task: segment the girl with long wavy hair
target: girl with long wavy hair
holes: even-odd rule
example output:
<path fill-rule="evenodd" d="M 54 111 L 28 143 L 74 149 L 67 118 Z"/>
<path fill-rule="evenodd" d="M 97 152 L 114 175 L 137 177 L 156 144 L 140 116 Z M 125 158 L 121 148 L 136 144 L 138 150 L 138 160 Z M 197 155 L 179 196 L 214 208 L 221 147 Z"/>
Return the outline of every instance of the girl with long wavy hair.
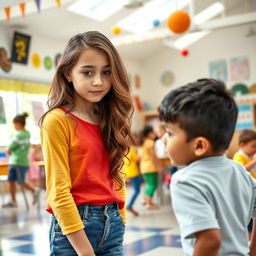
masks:
<path fill-rule="evenodd" d="M 125 195 L 124 178 L 122 172 L 123 160 L 128 152 L 131 140 L 130 123 L 133 108 L 129 90 L 129 84 L 126 71 L 119 55 L 110 41 L 100 33 L 93 30 L 85 33 L 77 34 L 69 40 L 55 74 L 50 91 L 48 103 L 49 110 L 40 119 L 42 148 L 44 156 L 46 172 L 47 200 L 47 211 L 52 213 L 52 221 L 50 231 L 50 255 L 89 256 L 95 255 L 108 256 L 123 256 L 123 238 L 125 225 Z"/>

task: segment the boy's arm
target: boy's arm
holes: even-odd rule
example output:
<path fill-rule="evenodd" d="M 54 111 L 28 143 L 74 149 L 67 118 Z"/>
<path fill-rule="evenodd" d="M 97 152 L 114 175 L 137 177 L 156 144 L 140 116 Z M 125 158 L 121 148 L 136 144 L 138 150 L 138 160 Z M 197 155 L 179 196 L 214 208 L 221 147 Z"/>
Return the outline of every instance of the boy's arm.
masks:
<path fill-rule="evenodd" d="M 194 252 L 193 256 L 217 256 L 221 245 L 221 237 L 220 230 L 218 229 L 208 229 L 210 230 L 206 230 L 198 232 L 195 234 L 196 238 L 195 249 L 194 247 Z"/>
<path fill-rule="evenodd" d="M 254 158 L 252 161 L 247 164 L 245 164 L 245 168 L 249 171 L 251 171 L 251 169 L 255 167 L 256 163 L 256 159 Z"/>
<path fill-rule="evenodd" d="M 253 227 L 251 239 L 249 249 L 250 249 L 249 252 L 249 256 L 255 256 L 256 254 L 256 220 L 254 220 L 253 223 Z"/>

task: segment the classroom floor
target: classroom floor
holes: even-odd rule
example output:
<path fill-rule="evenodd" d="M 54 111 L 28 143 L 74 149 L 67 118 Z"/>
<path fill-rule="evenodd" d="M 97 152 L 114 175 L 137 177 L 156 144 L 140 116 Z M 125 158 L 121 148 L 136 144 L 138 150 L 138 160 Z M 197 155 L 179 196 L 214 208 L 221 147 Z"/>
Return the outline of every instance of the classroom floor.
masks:
<path fill-rule="evenodd" d="M 128 220 L 125 237 L 125 256 L 165 256 L 167 255 L 178 256 L 182 255 L 179 232 L 178 226 L 173 214 L 170 204 L 168 189 L 164 188 L 162 192 L 157 195 L 155 199 L 162 202 L 162 207 L 158 210 L 146 210 L 141 204 L 141 194 L 136 203 L 134 208 L 140 212 L 140 216 L 135 217 L 128 213 Z M 42 209 L 39 212 L 35 206 L 27 212 L 22 195 L 18 194 L 18 208 L 0 209 L 0 256 L 45 256 L 49 255 L 48 231 L 50 221 L 49 214 Z M 44 193 L 41 194 L 41 204 L 44 205 Z M 128 197 L 132 190 L 128 186 Z M 29 193 L 27 193 L 30 201 L 32 200 Z M 5 196 L 5 201 L 8 201 L 8 196 Z"/>

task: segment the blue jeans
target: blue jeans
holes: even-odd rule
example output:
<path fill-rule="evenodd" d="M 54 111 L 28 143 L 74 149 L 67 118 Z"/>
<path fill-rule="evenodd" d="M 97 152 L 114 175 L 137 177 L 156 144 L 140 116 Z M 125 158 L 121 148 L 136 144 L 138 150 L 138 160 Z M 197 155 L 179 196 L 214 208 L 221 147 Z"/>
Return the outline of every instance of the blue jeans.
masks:
<path fill-rule="evenodd" d="M 141 182 L 141 177 L 140 175 L 132 178 L 129 178 L 129 180 L 131 184 L 132 188 L 133 186 L 134 191 L 127 206 L 127 208 L 132 208 L 133 205 L 136 199 L 140 192 Z"/>
<path fill-rule="evenodd" d="M 124 256 L 123 247 L 123 237 L 125 229 L 122 219 L 120 215 L 118 207 L 116 203 L 100 206 L 85 204 L 77 206 L 80 215 L 85 227 L 84 230 L 92 246 L 96 256 Z M 68 240 L 65 235 L 63 235 L 60 227 L 54 215 L 53 214 L 52 220 L 50 231 L 50 256 L 77 256 L 77 254 Z"/>

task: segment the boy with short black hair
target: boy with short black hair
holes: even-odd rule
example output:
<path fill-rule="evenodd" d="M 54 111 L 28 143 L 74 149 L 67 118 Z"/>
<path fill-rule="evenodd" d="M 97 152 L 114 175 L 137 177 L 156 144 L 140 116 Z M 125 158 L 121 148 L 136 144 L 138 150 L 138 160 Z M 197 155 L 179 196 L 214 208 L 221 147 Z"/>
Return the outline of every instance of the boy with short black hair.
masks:
<path fill-rule="evenodd" d="M 166 150 L 173 164 L 177 166 L 186 166 L 173 175 L 171 187 L 172 205 L 180 227 L 184 255 L 203 255 L 207 256 L 218 255 L 248 255 L 248 247 L 247 226 L 251 216 L 256 218 L 256 184 L 254 180 L 245 170 L 243 166 L 227 158 L 224 154 L 230 143 L 235 127 L 237 116 L 237 108 L 234 100 L 227 91 L 223 82 L 211 79 L 201 79 L 171 91 L 162 101 L 159 108 L 160 119 L 166 123 L 167 133 L 163 139 L 166 146 Z M 255 246 L 251 247 L 250 255 L 255 255 Z M 253 239 L 251 245 L 255 243 Z"/>

